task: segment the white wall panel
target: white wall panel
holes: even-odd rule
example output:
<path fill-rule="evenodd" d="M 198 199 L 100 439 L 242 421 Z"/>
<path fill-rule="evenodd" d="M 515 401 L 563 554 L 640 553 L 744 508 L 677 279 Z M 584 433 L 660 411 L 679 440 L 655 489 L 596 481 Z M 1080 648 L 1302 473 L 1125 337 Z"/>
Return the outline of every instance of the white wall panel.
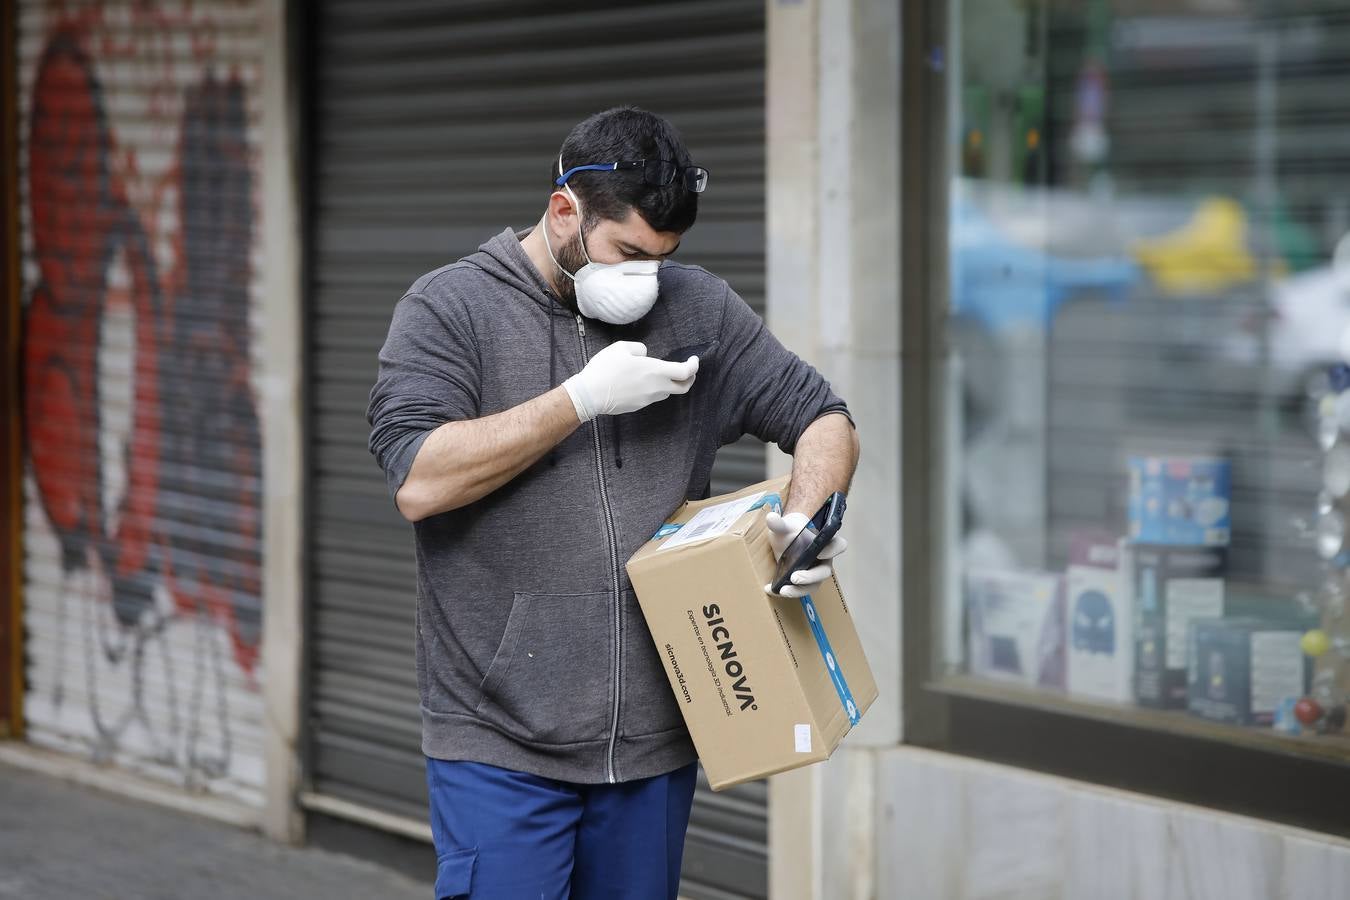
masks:
<path fill-rule="evenodd" d="M 878 897 L 923 900 L 1017 900 L 1259 900 L 1350 897 L 1350 842 L 1249 818 L 925 750 L 900 748 L 877 753 Z"/>

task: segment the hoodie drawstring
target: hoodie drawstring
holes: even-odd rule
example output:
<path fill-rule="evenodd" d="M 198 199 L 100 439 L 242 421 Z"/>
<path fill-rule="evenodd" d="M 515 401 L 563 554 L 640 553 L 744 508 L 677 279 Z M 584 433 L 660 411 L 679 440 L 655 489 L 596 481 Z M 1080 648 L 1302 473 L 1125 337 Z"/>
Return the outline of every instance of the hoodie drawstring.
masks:
<path fill-rule="evenodd" d="M 549 383 L 548 390 L 552 390 L 557 385 L 556 368 L 556 317 L 553 312 L 553 308 L 557 300 L 549 293 L 550 304 L 548 312 L 549 324 Z M 623 466 L 623 460 L 621 442 L 620 417 L 614 416 L 612 420 L 612 430 L 615 452 L 615 467 L 621 469 Z M 556 446 L 549 451 L 548 460 L 550 466 L 557 466 L 557 453 Z M 594 427 L 598 427 L 598 423 L 592 423 Z"/>
<path fill-rule="evenodd" d="M 549 320 L 549 382 L 547 390 L 551 390 L 557 386 L 556 373 L 556 317 L 553 313 L 553 308 L 555 301 L 551 293 L 549 293 L 550 304 L 546 314 Z M 549 450 L 548 462 L 550 466 L 557 466 L 557 454 L 556 445 Z"/>

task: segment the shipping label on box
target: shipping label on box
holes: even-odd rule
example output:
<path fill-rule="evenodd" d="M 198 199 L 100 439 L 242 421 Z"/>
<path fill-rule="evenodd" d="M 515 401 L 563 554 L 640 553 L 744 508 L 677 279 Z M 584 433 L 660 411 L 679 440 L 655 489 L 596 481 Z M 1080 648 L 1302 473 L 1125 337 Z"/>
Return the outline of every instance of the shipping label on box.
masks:
<path fill-rule="evenodd" d="M 1221 617 L 1224 612 L 1224 574 L 1226 567 L 1226 551 L 1219 548 L 1196 548 L 1132 545 L 1130 551 L 1136 613 L 1135 662 L 1136 699 L 1143 705 L 1166 708 L 1185 708 L 1188 702 L 1189 626 L 1196 619 Z"/>
<path fill-rule="evenodd" d="M 1074 695 L 1124 702 L 1132 701 L 1134 694 L 1134 613 L 1129 572 L 1125 567 L 1127 548 L 1119 541 L 1087 541 L 1075 547 L 1065 576 L 1067 652 L 1066 688 Z"/>
<path fill-rule="evenodd" d="M 1228 460 L 1211 457 L 1168 457 L 1142 456 L 1129 458 L 1130 491 L 1129 502 L 1130 536 L 1133 542 L 1143 544 L 1186 546 L 1226 546 L 1230 541 L 1231 466 Z"/>
<path fill-rule="evenodd" d="M 1243 618 L 1225 619 L 1198 619 L 1191 623 L 1188 639 L 1191 646 L 1189 669 L 1189 708 L 1192 713 L 1218 721 L 1254 725 L 1272 725 L 1277 709 L 1289 699 L 1302 696 L 1306 688 L 1305 659 L 1299 644 L 1302 632 L 1259 620 Z"/>
<path fill-rule="evenodd" d="M 1036 686 L 1062 688 L 1064 684 L 1065 635 L 1061 579 L 1054 574 L 1011 571 L 973 570 L 966 576 L 970 670 L 972 674 Z"/>
<path fill-rule="evenodd" d="M 650 632 L 713 790 L 717 790 L 828 758 L 877 697 L 877 687 L 837 581 L 830 579 L 806 599 L 772 597 L 763 591 L 776 567 L 765 523 L 766 513 L 786 496 L 787 478 L 772 480 L 726 496 L 684 504 L 643 548 L 628 561 L 627 568 Z"/>

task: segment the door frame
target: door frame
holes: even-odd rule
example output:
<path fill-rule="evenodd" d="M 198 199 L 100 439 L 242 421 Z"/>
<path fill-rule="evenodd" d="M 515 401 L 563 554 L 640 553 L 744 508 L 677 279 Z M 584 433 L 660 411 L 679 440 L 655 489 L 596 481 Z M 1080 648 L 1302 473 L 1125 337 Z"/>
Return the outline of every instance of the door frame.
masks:
<path fill-rule="evenodd" d="M 0 250 L 4 255 L 3 301 L 0 307 L 0 431 L 0 561 L 0 634 L 0 738 L 19 738 L 23 736 L 22 557 L 22 462 L 20 380 L 21 293 L 18 200 L 17 10 L 13 0 L 0 0 L 0 59 L 7 61 L 0 73 L 0 158 L 4 162 L 0 180 Z"/>

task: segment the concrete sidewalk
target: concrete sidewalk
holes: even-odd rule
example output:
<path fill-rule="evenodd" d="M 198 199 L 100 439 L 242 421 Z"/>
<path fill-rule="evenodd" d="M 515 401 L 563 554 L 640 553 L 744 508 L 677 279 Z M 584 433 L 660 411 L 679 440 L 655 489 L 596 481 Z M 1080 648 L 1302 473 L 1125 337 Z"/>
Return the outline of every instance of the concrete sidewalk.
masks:
<path fill-rule="evenodd" d="M 190 897 L 304 900 L 309 897 L 330 900 L 424 900 L 432 895 L 432 872 L 424 885 L 369 863 L 318 849 L 288 847 L 232 826 L 61 781 L 42 774 L 0 763 L 0 897 L 27 900 L 183 900 Z"/>

